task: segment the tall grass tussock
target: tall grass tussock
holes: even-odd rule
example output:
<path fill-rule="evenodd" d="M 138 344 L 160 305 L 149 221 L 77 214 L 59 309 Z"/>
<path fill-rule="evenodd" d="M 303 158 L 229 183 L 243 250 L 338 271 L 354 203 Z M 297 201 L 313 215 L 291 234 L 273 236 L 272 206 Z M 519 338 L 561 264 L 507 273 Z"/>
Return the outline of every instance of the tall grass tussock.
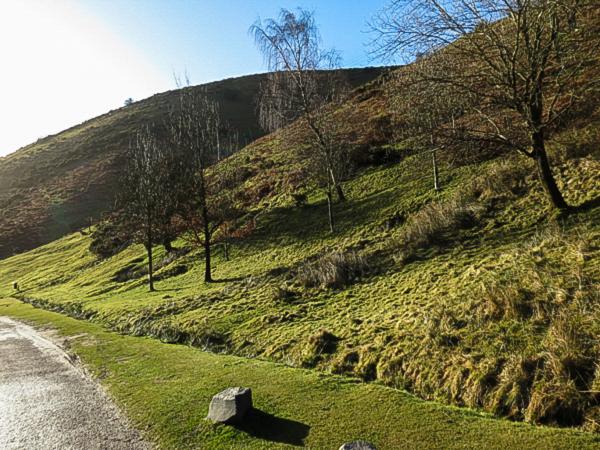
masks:
<path fill-rule="evenodd" d="M 297 281 L 302 285 L 308 287 L 342 288 L 356 281 L 368 273 L 368 264 L 365 256 L 355 251 L 335 251 L 321 256 L 313 261 L 308 261 L 302 264 L 299 268 L 296 277 Z"/>

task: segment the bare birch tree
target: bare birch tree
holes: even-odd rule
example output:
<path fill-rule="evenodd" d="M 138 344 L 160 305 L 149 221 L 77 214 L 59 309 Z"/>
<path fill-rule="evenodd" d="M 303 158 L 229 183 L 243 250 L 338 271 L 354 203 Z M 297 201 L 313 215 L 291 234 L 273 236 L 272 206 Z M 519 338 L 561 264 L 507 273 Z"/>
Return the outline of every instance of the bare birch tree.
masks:
<path fill-rule="evenodd" d="M 373 54 L 385 57 L 401 56 L 407 62 L 417 55 L 427 54 L 431 65 L 441 64 L 438 71 L 421 73 L 423 79 L 441 86 L 450 86 L 472 100 L 468 112 L 474 117 L 468 131 L 472 138 L 513 149 L 535 160 L 539 177 L 552 205 L 560 210 L 569 208 L 553 176 L 546 148 L 547 137 L 598 78 L 582 76 L 587 66 L 596 55 L 600 41 L 599 30 L 593 29 L 588 16 L 598 13 L 598 3 L 594 0 L 450 0 L 442 2 L 437 0 L 394 0 L 374 18 L 371 26 L 375 34 Z"/>
<path fill-rule="evenodd" d="M 255 22 L 249 30 L 263 56 L 270 73 L 262 87 L 259 105 L 259 118 L 265 128 L 272 131 L 282 127 L 296 120 L 302 120 L 311 132 L 312 140 L 308 157 L 313 161 L 312 167 L 322 168 L 326 174 L 324 186 L 327 196 L 331 231 L 333 231 L 332 200 L 332 193 L 336 191 L 339 202 L 345 200 L 341 182 L 342 168 L 347 162 L 340 148 L 335 142 L 335 136 L 330 125 L 331 121 L 323 107 L 329 103 L 339 100 L 344 90 L 344 85 L 338 73 L 335 69 L 339 68 L 339 55 L 333 50 L 326 51 L 321 48 L 320 36 L 312 13 L 299 9 L 295 12 L 282 9 L 278 18 Z M 316 179 L 322 179 L 321 173 L 313 173 Z"/>
<path fill-rule="evenodd" d="M 430 71 L 438 69 L 429 63 L 428 58 L 421 57 L 412 65 L 396 72 L 388 93 L 393 110 L 397 114 L 400 125 L 397 135 L 403 139 L 409 138 L 418 143 L 419 149 L 426 149 L 431 151 L 433 178 L 433 186 L 436 191 L 441 189 L 438 161 L 438 152 L 445 149 L 449 141 L 456 136 L 456 120 L 463 114 L 468 102 L 464 95 L 449 85 L 439 85 L 430 81 L 430 77 L 435 75 Z"/>

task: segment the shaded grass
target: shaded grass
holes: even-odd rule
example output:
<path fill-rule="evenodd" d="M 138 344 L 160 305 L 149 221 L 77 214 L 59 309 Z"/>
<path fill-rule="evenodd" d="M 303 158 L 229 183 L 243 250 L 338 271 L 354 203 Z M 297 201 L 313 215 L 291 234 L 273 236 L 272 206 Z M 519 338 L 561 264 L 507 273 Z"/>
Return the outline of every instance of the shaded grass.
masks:
<path fill-rule="evenodd" d="M 164 344 L 152 339 L 130 337 L 107 332 L 97 325 L 37 309 L 10 299 L 2 299 L 0 303 L 0 314 L 24 321 L 35 326 L 56 329 L 87 368 L 102 382 L 138 428 L 163 448 L 246 448 L 286 448 L 302 445 L 319 449 L 336 448 L 345 441 L 361 438 L 374 442 L 380 449 L 411 448 L 524 448 L 566 449 L 571 448 L 597 448 L 600 444 L 600 438 L 584 433 L 525 425 L 498 420 L 482 414 L 421 401 L 405 393 L 376 385 L 358 383 L 342 378 L 284 366 L 263 361 L 205 353 L 185 346 Z M 257 410 L 246 424 L 238 428 L 213 425 L 204 420 L 212 394 L 230 385 L 252 386 Z"/>

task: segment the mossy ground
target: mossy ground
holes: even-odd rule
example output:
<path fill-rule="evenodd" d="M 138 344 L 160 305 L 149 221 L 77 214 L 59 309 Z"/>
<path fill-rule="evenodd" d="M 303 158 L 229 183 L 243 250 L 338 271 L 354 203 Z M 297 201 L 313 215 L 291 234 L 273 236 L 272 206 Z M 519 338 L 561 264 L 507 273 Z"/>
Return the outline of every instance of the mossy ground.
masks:
<path fill-rule="evenodd" d="M 592 449 L 600 447 L 600 438 L 591 434 L 508 422 L 468 410 L 448 407 L 419 400 L 405 393 L 378 385 L 361 383 L 344 378 L 263 361 L 206 353 L 186 346 L 161 343 L 154 339 L 126 336 L 106 331 L 100 326 L 31 307 L 9 298 L 0 299 L 0 314 L 24 321 L 37 327 L 55 329 L 70 349 L 102 383 L 139 429 L 162 448 L 258 449 L 265 448 L 289 448 L 302 445 L 316 449 L 334 449 L 345 441 L 361 438 L 375 442 L 380 449 L 415 448 L 421 449 L 496 448 Z M 254 413 L 243 428 L 214 425 L 205 420 L 211 395 L 230 385 L 252 386 L 255 406 L 259 411 Z"/>

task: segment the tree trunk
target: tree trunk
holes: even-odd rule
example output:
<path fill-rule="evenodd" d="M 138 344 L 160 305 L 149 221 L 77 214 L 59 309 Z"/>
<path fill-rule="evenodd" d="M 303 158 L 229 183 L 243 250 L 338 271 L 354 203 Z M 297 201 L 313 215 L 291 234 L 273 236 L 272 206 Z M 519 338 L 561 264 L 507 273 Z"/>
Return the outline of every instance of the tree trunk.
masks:
<path fill-rule="evenodd" d="M 218 126 L 216 131 L 216 135 L 217 157 L 217 161 L 220 161 L 221 159 L 221 151 L 219 135 L 219 131 Z"/>
<path fill-rule="evenodd" d="M 554 207 L 561 210 L 565 210 L 569 208 L 560 191 L 557 185 L 551 169 L 547 154 L 545 147 L 545 139 L 542 131 L 532 134 L 533 152 L 533 157 L 536 161 L 538 174 L 549 199 Z"/>
<path fill-rule="evenodd" d="M 436 155 L 436 151 L 435 148 L 432 152 L 433 173 L 434 187 L 435 190 L 438 191 L 440 190 L 438 168 Z"/>
<path fill-rule="evenodd" d="M 153 272 L 153 260 L 152 237 L 152 233 L 150 228 L 147 234 L 147 241 L 146 246 L 148 258 L 148 277 L 149 289 L 151 292 L 155 291 L 154 285 Z"/>
<path fill-rule="evenodd" d="M 171 242 L 170 238 L 165 238 L 163 241 L 163 247 L 164 247 L 166 252 L 169 253 L 173 252 L 174 249 L 172 245 L 172 240 Z"/>
<path fill-rule="evenodd" d="M 228 242 L 226 239 L 223 244 L 224 252 L 224 256 L 226 261 L 229 261 L 229 249 Z"/>
<path fill-rule="evenodd" d="M 339 183 L 335 185 L 337 196 L 339 202 L 343 202 L 347 199 L 346 198 L 341 185 Z"/>
<path fill-rule="evenodd" d="M 202 212 L 204 223 L 204 239 L 205 261 L 205 271 L 204 280 L 206 283 L 213 282 L 211 271 L 211 236 L 208 218 L 208 212 L 206 207 L 203 207 Z"/>
<path fill-rule="evenodd" d="M 331 187 L 329 186 L 327 190 L 327 197 L 328 215 L 330 231 L 332 233 L 334 233 L 334 223 L 332 205 L 332 196 Z"/>
<path fill-rule="evenodd" d="M 341 185 L 335 176 L 330 164 L 329 173 L 329 174 L 331 181 L 331 185 L 335 188 L 337 196 L 339 202 L 344 202 L 346 199 Z"/>

